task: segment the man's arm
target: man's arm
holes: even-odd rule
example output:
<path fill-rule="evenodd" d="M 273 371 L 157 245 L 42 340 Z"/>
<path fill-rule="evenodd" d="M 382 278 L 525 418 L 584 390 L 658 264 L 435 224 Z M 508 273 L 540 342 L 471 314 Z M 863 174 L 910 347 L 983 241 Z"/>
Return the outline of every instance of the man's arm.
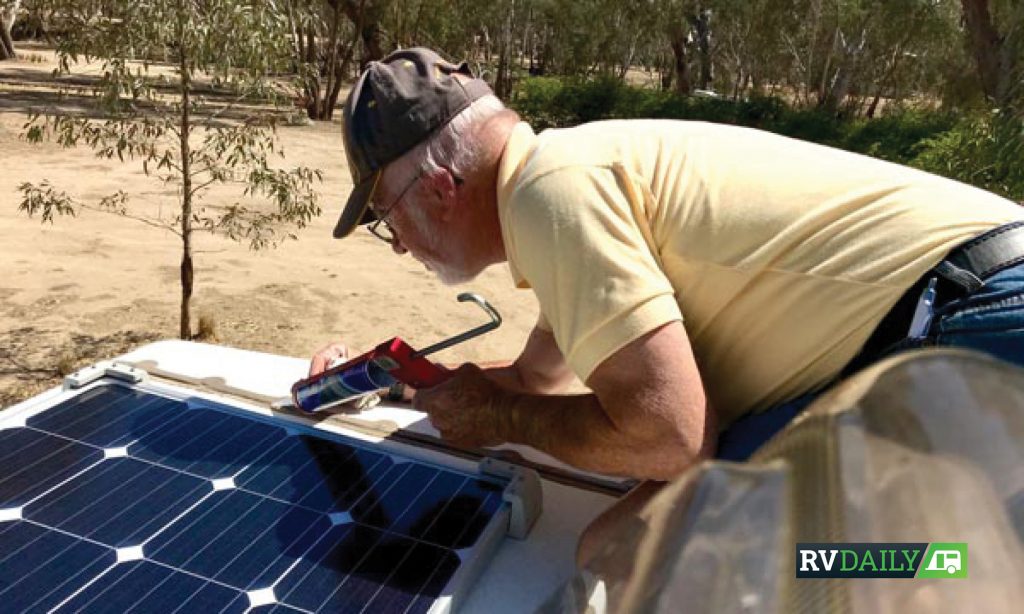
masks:
<path fill-rule="evenodd" d="M 686 333 L 680 321 L 666 324 L 623 347 L 600 365 L 586 382 L 595 394 L 571 396 L 552 396 L 518 393 L 497 386 L 473 366 L 463 366 L 452 380 L 433 389 L 418 392 L 414 404 L 426 413 L 445 438 L 468 445 L 493 445 L 504 441 L 530 445 L 581 469 L 664 481 L 673 478 L 697 460 L 712 454 L 715 437 L 715 418 L 708 405 Z"/>
<path fill-rule="evenodd" d="M 524 348 L 520 355 L 512 364 L 500 365 L 481 365 L 486 376 L 507 390 L 523 393 L 544 394 L 556 394 L 564 391 L 573 382 L 574 376 L 558 347 L 552 333 L 536 326 L 531 332 Z"/>

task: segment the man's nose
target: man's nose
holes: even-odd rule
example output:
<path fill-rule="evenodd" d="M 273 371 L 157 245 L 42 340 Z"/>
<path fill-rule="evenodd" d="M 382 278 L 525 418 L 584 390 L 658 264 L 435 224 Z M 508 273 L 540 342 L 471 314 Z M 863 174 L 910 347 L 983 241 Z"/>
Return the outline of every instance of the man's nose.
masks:
<path fill-rule="evenodd" d="M 401 244 L 401 242 L 396 238 L 392 241 L 391 245 L 394 252 L 399 255 L 403 255 L 409 251 Z"/>

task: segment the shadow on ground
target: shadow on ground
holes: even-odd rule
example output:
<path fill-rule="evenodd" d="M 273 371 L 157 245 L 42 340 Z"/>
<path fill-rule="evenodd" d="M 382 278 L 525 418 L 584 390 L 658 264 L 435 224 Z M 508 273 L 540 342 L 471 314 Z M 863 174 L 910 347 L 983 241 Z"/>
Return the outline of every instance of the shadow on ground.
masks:
<path fill-rule="evenodd" d="M 78 75 L 55 76 L 51 73 L 37 68 L 10 66 L 0 66 L 0 112 L 27 113 L 34 111 L 54 114 L 87 116 L 92 119 L 104 119 L 109 116 L 98 109 L 94 93 L 100 84 L 100 78 L 96 76 Z M 213 125 L 225 125 L 233 121 L 244 121 L 256 115 L 268 113 L 285 113 L 288 107 L 275 108 L 270 101 L 247 101 L 234 107 L 227 111 L 223 111 L 224 107 L 235 102 L 236 96 L 229 91 L 199 84 L 192 92 L 203 97 L 210 113 L 218 113 L 218 119 Z M 172 97 L 178 93 L 172 85 L 160 85 L 155 88 L 160 95 Z M 148 103 L 139 101 L 140 108 Z"/>

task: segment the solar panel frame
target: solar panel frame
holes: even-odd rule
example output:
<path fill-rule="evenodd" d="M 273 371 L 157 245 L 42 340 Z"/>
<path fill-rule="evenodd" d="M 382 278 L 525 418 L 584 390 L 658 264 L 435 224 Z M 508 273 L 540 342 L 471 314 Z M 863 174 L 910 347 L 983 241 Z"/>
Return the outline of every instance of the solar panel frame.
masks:
<path fill-rule="evenodd" d="M 302 416 L 282 414 L 242 401 L 149 379 L 131 384 L 109 377 L 104 377 L 79 388 L 49 391 L 0 412 L 0 437 L 10 429 L 26 427 L 29 420 L 61 404 L 102 386 L 114 386 L 183 403 L 190 409 L 207 409 L 285 429 L 290 434 L 304 434 L 358 448 L 367 448 L 433 468 L 461 474 L 509 489 L 511 481 L 482 473 L 477 462 L 410 445 L 402 442 L 385 440 L 345 430 L 328 422 L 316 422 Z M 458 568 L 441 590 L 429 612 L 456 610 L 505 537 L 509 521 L 509 505 L 503 499 L 498 509 L 480 532 L 471 547 L 453 550 L 460 560 Z M 288 610 L 287 604 L 279 603 L 262 609 Z M 34 500 L 39 498 L 40 493 L 34 493 Z M 0 517 L 0 530 L 5 525 Z M 60 483 L 74 479 L 65 477 Z M 57 487 L 51 485 L 44 493 Z"/>

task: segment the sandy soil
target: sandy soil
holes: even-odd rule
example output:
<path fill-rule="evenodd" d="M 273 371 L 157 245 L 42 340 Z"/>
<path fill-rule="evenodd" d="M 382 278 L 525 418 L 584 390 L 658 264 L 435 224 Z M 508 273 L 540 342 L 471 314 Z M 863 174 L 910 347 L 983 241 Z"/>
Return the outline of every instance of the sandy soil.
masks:
<path fill-rule="evenodd" d="M 91 212 L 45 224 L 18 211 L 20 182 L 46 180 L 86 201 L 124 188 L 136 212 L 169 217 L 176 203 L 176 189 L 144 175 L 140 166 L 97 159 L 88 148 L 63 149 L 53 144 L 31 145 L 20 136 L 30 107 L 53 100 L 53 88 L 47 84 L 53 56 L 42 50 L 31 50 L 32 60 L 0 63 L 0 408 L 58 383 L 62 373 L 155 340 L 178 336 L 180 242 L 176 236 L 129 219 Z M 218 237 L 199 235 L 193 315 L 212 319 L 218 344 L 306 358 L 329 340 L 342 339 L 361 350 L 397 333 L 419 347 L 483 322 L 479 309 L 454 301 L 458 291 L 479 291 L 503 314 L 506 323 L 496 332 L 439 355 L 439 359 L 453 361 L 510 358 L 517 354 L 536 316 L 536 303 L 530 291 L 514 290 L 506 266 L 494 267 L 465 288 L 444 287 L 413 259 L 396 257 L 385 245 L 363 231 L 342 242 L 329 236 L 340 207 L 351 187 L 337 123 L 283 128 L 279 133 L 288 164 L 321 168 L 326 178 L 321 186 L 323 215 L 291 241 L 275 250 L 251 252 L 246 245 Z M 229 192 L 212 194 L 207 203 L 229 205 L 238 195 Z"/>

